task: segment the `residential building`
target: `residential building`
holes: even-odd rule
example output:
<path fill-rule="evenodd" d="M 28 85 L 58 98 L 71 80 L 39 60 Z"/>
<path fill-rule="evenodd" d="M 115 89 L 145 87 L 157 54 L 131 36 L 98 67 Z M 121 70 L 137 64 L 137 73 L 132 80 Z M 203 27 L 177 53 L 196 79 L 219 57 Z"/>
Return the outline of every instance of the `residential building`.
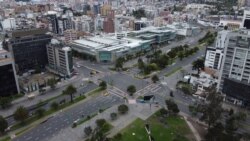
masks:
<path fill-rule="evenodd" d="M 0 97 L 3 96 L 9 96 L 14 95 L 20 93 L 20 91 L 19 86 L 15 69 L 14 61 L 11 55 L 11 53 L 6 51 L 1 48 L 0 49 L 0 86 L 1 84 L 0 91 Z"/>
<path fill-rule="evenodd" d="M 107 16 L 109 11 L 113 9 L 112 8 L 110 5 L 106 5 L 106 4 L 102 6 L 101 9 L 101 15 L 103 16 Z"/>
<path fill-rule="evenodd" d="M 18 74 L 21 74 L 26 72 L 30 70 L 39 69 L 39 70 L 45 68 L 45 66 L 48 63 L 46 49 L 46 44 L 48 44 L 49 43 L 51 39 L 51 35 L 47 34 L 47 30 L 43 29 L 27 29 L 23 30 L 17 30 L 12 32 L 10 40 L 8 42 L 8 49 L 12 54 L 14 58 L 15 62 L 15 66 Z"/>
<path fill-rule="evenodd" d="M 244 13 L 241 25 L 241 29 L 242 28 L 250 29 L 250 10 L 244 10 Z"/>
<path fill-rule="evenodd" d="M 218 86 L 218 90 L 225 94 L 226 96 L 226 100 L 230 101 L 236 104 L 244 106 L 249 106 L 250 100 L 250 45 L 249 47 L 250 41 L 250 36 L 247 30 L 239 30 L 241 31 L 234 32 L 230 32 L 227 37 L 226 39 L 224 52 L 224 56 L 221 67 L 219 81 Z"/>
<path fill-rule="evenodd" d="M 205 62 L 205 67 L 213 68 L 214 69 L 219 70 L 221 66 L 221 64 L 223 57 L 223 49 L 212 47 L 207 47 L 206 51 Z"/>
<path fill-rule="evenodd" d="M 15 30 L 17 26 L 16 23 L 16 19 L 14 18 L 9 18 L 4 20 L 1 22 L 1 23 L 3 30 Z"/>
<path fill-rule="evenodd" d="M 60 33 L 59 32 L 59 25 L 58 21 L 57 12 L 53 11 L 49 11 L 48 10 L 47 15 L 49 22 L 49 30 L 56 34 Z"/>
<path fill-rule="evenodd" d="M 70 77 L 73 71 L 73 65 L 72 52 L 70 47 L 67 47 L 65 46 L 57 40 L 56 39 L 52 39 L 50 43 L 47 46 L 48 62 L 49 70 L 50 70 L 55 73 L 65 77 Z"/>
<path fill-rule="evenodd" d="M 68 43 L 72 42 L 72 41 L 77 39 L 77 32 L 75 30 L 71 29 L 67 30 L 64 31 L 65 42 Z"/>
<path fill-rule="evenodd" d="M 103 32 L 108 33 L 114 33 L 115 31 L 115 29 L 114 20 L 110 18 L 105 18 L 103 22 Z"/>
<path fill-rule="evenodd" d="M 231 31 L 224 30 L 219 32 L 218 32 L 215 43 L 215 46 L 209 47 L 208 46 L 206 50 L 205 63 L 205 67 L 214 68 L 212 69 L 220 70 L 224 54 L 224 50 L 227 37 L 230 32 Z"/>

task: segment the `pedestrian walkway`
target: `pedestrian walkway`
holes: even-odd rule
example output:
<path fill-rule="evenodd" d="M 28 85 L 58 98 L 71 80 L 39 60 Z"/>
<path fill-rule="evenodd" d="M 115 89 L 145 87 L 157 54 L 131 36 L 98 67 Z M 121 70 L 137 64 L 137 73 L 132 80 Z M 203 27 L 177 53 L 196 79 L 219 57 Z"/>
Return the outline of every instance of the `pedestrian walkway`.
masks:
<path fill-rule="evenodd" d="M 71 79 L 70 79 L 66 81 L 63 83 L 58 84 L 54 90 L 49 90 L 46 94 L 40 95 L 37 96 L 32 99 L 29 99 L 26 95 L 20 98 L 13 101 L 12 102 L 12 106 L 7 109 L 1 109 L 0 111 L 0 115 L 4 116 L 2 117 L 7 117 L 12 115 L 15 110 L 20 106 L 28 107 L 33 106 L 37 104 L 41 101 L 43 101 L 62 94 L 62 92 L 66 86 L 68 86 L 70 84 L 80 80 L 81 78 L 76 77 Z"/>
<path fill-rule="evenodd" d="M 115 87 L 109 87 L 107 90 L 109 94 L 115 95 L 119 97 L 123 98 L 127 96 L 127 93 Z"/>
<path fill-rule="evenodd" d="M 150 109 L 149 105 L 143 104 L 135 104 L 133 105 L 128 105 L 129 107 L 129 111 L 127 114 L 123 115 L 118 115 L 118 117 L 116 120 L 112 121 L 110 117 L 110 113 L 116 112 L 117 114 L 117 109 L 118 105 L 112 107 L 108 109 L 89 120 L 75 128 L 68 127 L 63 130 L 62 130 L 56 135 L 49 139 L 51 141 L 81 141 L 85 139 L 87 138 L 84 134 L 84 128 L 88 126 L 91 126 L 93 130 L 96 126 L 95 121 L 102 118 L 106 119 L 113 127 L 110 131 L 108 136 L 111 137 L 115 135 L 121 131 L 124 128 L 133 122 L 135 119 L 140 118 L 144 120 L 151 116 L 154 113 L 160 108 L 158 107 L 153 107 L 153 105 Z"/>
<path fill-rule="evenodd" d="M 150 92 L 154 93 L 161 89 L 160 84 L 155 84 L 153 83 L 149 85 L 140 90 L 135 93 L 136 96 L 143 96 L 147 93 Z"/>

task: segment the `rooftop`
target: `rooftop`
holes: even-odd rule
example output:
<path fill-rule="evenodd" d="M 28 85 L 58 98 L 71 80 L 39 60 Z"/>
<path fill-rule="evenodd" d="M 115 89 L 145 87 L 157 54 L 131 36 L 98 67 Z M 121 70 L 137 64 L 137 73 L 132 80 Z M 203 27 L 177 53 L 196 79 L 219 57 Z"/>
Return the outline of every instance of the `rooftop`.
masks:
<path fill-rule="evenodd" d="M 141 39 L 124 38 L 119 40 L 115 38 L 109 37 L 105 37 L 95 36 L 97 37 L 92 37 L 84 39 L 76 40 L 71 44 L 76 45 L 83 48 L 87 48 L 92 50 L 109 51 L 121 51 L 128 50 L 128 49 L 140 46 L 143 43 L 148 42 L 150 41 L 139 40 Z"/>

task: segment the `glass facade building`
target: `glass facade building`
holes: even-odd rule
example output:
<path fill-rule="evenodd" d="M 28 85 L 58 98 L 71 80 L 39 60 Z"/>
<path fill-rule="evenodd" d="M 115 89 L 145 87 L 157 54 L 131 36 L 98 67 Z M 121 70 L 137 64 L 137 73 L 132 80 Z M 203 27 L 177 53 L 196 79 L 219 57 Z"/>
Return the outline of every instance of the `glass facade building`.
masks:
<path fill-rule="evenodd" d="M 0 66 L 0 86 L 1 84 L 0 91 L 0 96 L 7 96 L 14 95 L 18 93 L 18 90 L 15 78 L 14 69 L 12 65 L 13 64 L 7 64 L 9 65 Z"/>
<path fill-rule="evenodd" d="M 43 69 L 48 62 L 46 48 L 46 44 L 48 44 L 49 43 L 51 39 L 51 35 L 46 35 L 48 34 L 36 32 L 36 30 L 33 31 L 28 34 L 24 33 L 27 31 L 23 31 L 23 37 L 21 33 L 17 36 L 11 37 L 13 38 L 9 41 L 9 45 L 8 47 L 14 58 L 17 72 L 20 74 L 28 71 L 34 69 Z"/>

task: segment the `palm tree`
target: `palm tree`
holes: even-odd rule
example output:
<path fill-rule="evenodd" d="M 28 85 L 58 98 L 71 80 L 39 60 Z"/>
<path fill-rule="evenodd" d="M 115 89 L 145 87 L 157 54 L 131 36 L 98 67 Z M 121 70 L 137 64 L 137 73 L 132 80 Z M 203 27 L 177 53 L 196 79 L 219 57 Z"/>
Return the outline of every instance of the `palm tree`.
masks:
<path fill-rule="evenodd" d="M 73 94 L 77 92 L 76 88 L 72 85 L 69 85 L 66 89 L 65 91 L 64 89 L 64 94 L 69 95 L 70 95 L 71 99 L 71 102 L 73 102 Z"/>

